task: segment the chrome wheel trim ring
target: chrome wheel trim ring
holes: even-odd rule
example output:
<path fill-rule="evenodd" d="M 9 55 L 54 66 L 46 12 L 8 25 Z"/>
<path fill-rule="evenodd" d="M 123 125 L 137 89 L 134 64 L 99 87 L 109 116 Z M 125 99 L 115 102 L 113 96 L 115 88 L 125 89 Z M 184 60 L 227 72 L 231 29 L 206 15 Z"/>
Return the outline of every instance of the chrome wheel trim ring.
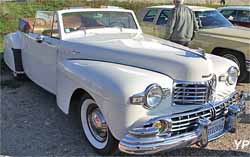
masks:
<path fill-rule="evenodd" d="M 89 112 L 89 109 L 87 115 L 88 125 L 90 130 L 93 136 L 97 141 L 101 142 L 105 142 L 107 138 L 108 129 L 107 124 L 99 108 L 96 107 L 96 108 L 91 109 Z"/>
<path fill-rule="evenodd" d="M 109 137 L 109 132 L 107 133 L 107 137 L 105 141 L 103 142 L 98 141 L 93 135 L 88 125 L 87 115 L 87 111 L 89 107 L 90 106 L 97 103 L 93 102 L 95 101 L 91 99 L 86 99 L 83 103 L 81 107 L 81 118 L 82 128 L 84 132 L 86 137 L 91 145 L 97 149 L 104 149 L 107 145 Z"/>

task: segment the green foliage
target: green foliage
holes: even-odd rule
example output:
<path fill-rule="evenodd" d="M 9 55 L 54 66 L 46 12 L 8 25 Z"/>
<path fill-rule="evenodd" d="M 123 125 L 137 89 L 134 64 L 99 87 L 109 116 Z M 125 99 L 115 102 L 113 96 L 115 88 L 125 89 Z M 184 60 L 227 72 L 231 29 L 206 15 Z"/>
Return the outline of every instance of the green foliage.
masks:
<path fill-rule="evenodd" d="M 37 0 L 35 1 L 19 3 L 17 2 L 12 2 L 0 3 L 0 53 L 2 52 L 3 46 L 3 36 L 11 32 L 15 32 L 17 29 L 18 19 L 21 17 L 25 17 L 27 18 L 34 17 L 37 10 L 46 10 L 50 11 L 64 9 L 62 8 L 77 7 L 97 7 L 101 5 L 118 6 L 124 8 L 133 10 L 137 13 L 142 9 L 148 6 L 156 5 L 160 5 L 162 4 L 157 4 L 149 2 L 150 1 L 143 2 L 125 1 L 127 2 L 110 1 L 110 2 L 106 0 L 100 1 L 97 2 L 99 3 L 94 4 L 85 0 Z M 216 8 L 219 6 L 217 5 L 213 5 L 209 4 L 206 6 Z"/>
<path fill-rule="evenodd" d="M 131 9 L 137 12 L 141 9 L 148 6 L 153 5 L 152 3 L 136 2 L 120 2 L 114 1 L 110 2 L 103 0 L 104 1 L 99 1 L 99 3 L 94 4 L 85 0 L 39 0 L 35 1 L 19 3 L 17 2 L 12 2 L 0 3 L 0 53 L 2 52 L 3 48 L 3 39 L 5 35 L 11 32 L 15 32 L 17 29 L 18 23 L 18 19 L 22 17 L 29 18 L 34 17 L 37 10 L 47 10 L 49 11 L 58 10 L 71 7 L 97 7 L 101 5 L 105 5 L 118 6 L 123 7 L 121 8 Z"/>

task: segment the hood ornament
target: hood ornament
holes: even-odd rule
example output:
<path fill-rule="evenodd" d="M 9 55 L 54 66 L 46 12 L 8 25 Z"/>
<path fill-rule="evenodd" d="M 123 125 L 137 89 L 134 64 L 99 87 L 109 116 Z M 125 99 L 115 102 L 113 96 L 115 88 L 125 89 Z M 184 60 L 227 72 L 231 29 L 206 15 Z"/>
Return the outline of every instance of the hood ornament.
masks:
<path fill-rule="evenodd" d="M 197 52 L 201 55 L 206 59 L 206 57 L 205 53 L 206 53 L 204 49 L 200 48 L 199 49 L 198 47 Z"/>

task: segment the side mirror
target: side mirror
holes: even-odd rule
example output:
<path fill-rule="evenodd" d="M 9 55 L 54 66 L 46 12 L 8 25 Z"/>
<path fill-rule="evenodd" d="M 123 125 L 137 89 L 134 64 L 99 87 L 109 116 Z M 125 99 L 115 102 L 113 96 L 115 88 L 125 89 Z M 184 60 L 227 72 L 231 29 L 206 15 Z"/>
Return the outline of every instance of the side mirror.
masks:
<path fill-rule="evenodd" d="M 40 35 L 36 38 L 36 42 L 41 43 L 44 41 L 44 36 Z"/>

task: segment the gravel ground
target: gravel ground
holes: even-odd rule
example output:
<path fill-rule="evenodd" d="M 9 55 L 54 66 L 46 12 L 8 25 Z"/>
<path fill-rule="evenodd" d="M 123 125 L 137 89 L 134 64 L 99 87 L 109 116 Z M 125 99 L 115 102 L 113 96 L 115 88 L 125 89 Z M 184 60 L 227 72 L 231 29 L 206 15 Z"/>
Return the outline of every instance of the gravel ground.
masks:
<path fill-rule="evenodd" d="M 1 135 L 0 142 L 1 144 L 0 155 L 17 156 L 83 156 L 90 155 L 96 156 L 95 153 L 81 134 L 81 130 L 65 115 L 60 110 L 57 106 L 55 96 L 47 92 L 29 80 L 20 82 L 13 79 L 10 72 L 6 69 L 1 71 L 1 104 L 0 102 L 1 108 L 0 121 Z M 157 155 L 159 156 L 240 156 L 250 156 L 250 145 L 242 149 L 237 150 L 234 140 L 250 140 L 250 112 L 247 112 L 240 123 L 238 133 L 234 134 L 228 134 L 224 137 L 216 141 L 209 143 L 208 147 L 204 149 L 200 149 L 195 146 Z M 250 91 L 250 84 L 240 84 L 237 90 L 243 90 Z M 250 104 L 248 104 L 248 110 L 250 110 Z M 117 154 L 119 156 L 125 154 Z"/>

